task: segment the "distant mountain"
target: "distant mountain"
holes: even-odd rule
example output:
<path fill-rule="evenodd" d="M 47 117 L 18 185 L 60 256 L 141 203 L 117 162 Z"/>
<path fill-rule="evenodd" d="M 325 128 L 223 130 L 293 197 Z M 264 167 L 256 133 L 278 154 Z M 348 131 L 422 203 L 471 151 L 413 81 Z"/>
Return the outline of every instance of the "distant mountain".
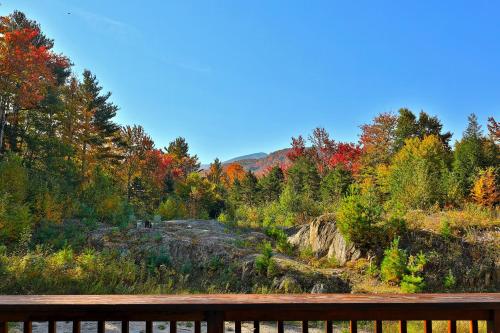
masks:
<path fill-rule="evenodd" d="M 290 164 L 290 160 L 288 159 L 287 154 L 290 149 L 288 148 L 273 152 L 262 157 L 261 158 L 237 159 L 236 162 L 242 165 L 245 170 L 250 170 L 258 176 L 263 174 L 269 169 L 277 165 L 284 167 L 288 166 Z"/>
<path fill-rule="evenodd" d="M 226 164 L 243 160 L 245 160 L 260 159 L 265 157 L 269 154 L 267 154 L 263 152 L 258 152 L 260 153 L 255 153 L 241 156 L 233 158 L 222 163 Z"/>
<path fill-rule="evenodd" d="M 290 164 L 290 160 L 288 159 L 287 154 L 289 152 L 290 148 L 280 150 L 267 154 L 262 152 L 236 157 L 224 162 L 223 161 L 223 165 L 227 165 L 231 163 L 238 163 L 243 166 L 244 170 L 250 170 L 258 176 L 262 175 L 269 169 L 277 165 L 284 167 L 286 167 Z M 203 173 L 207 172 L 209 165 L 202 165 L 201 168 Z"/>

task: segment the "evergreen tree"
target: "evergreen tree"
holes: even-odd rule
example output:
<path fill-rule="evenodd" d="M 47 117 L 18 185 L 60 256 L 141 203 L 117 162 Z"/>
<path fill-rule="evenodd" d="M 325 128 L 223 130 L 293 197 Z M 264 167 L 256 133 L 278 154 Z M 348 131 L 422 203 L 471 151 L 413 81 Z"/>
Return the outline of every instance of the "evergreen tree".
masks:
<path fill-rule="evenodd" d="M 259 180 L 259 186 L 261 190 L 261 197 L 264 202 L 269 202 L 278 200 L 281 193 L 283 189 L 284 179 L 284 175 L 282 169 L 278 166 L 274 166 L 268 173 Z"/>

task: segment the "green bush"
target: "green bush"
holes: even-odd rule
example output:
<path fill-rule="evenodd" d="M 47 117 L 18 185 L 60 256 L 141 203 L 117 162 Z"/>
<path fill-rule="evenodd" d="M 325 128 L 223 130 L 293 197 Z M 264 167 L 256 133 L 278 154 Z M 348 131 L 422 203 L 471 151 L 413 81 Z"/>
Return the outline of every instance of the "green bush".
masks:
<path fill-rule="evenodd" d="M 377 202 L 373 200 L 369 194 L 360 194 L 358 190 L 354 187 L 351 187 L 348 195 L 344 197 L 338 208 L 336 213 L 339 229 L 346 239 L 360 246 L 366 246 L 373 243 L 374 237 L 374 225 L 381 219 L 382 208 Z"/>
<path fill-rule="evenodd" d="M 274 227 L 269 227 L 265 229 L 265 232 L 268 236 L 273 238 L 276 242 L 276 247 L 279 252 L 287 254 L 291 254 L 292 250 L 292 246 L 291 245 L 288 241 L 288 237 L 284 230 L 273 226 Z"/>
<path fill-rule="evenodd" d="M 183 203 L 173 198 L 168 198 L 167 200 L 160 204 L 156 212 L 159 215 L 165 220 L 181 219 L 186 217 L 187 214 L 186 209 Z"/>
<path fill-rule="evenodd" d="M 381 276 L 383 281 L 392 284 L 398 284 L 401 280 L 405 272 L 406 268 L 406 264 L 407 256 L 406 251 L 399 248 L 399 238 L 395 238 L 391 244 L 390 248 L 386 249 L 384 252 L 384 257 L 382 261 L 380 270 Z"/>
<path fill-rule="evenodd" d="M 425 287 L 424 276 L 423 278 L 422 274 L 424 267 L 427 262 L 426 256 L 421 252 L 416 256 L 410 255 L 406 268 L 407 274 L 404 274 L 401 284 L 401 288 L 403 292 L 410 293 L 415 293 L 422 292 Z"/>
<path fill-rule="evenodd" d="M 268 269 L 271 264 L 273 254 L 272 249 L 271 243 L 265 242 L 262 247 L 261 254 L 260 254 L 256 257 L 254 265 L 255 265 L 255 269 L 261 274 L 263 274 L 267 275 Z"/>
<path fill-rule="evenodd" d="M 451 269 L 450 269 L 448 273 L 444 278 L 443 284 L 445 289 L 448 290 L 452 290 L 456 285 L 456 279 Z"/>

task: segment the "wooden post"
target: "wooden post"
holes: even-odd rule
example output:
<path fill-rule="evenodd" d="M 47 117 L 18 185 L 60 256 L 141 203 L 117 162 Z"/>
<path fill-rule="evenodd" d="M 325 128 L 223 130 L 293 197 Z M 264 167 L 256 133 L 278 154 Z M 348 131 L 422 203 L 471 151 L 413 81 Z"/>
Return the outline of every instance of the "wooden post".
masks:
<path fill-rule="evenodd" d="M 53 320 L 50 320 L 48 323 L 48 333 L 56 333 L 57 327 L 57 322 Z"/>
<path fill-rule="evenodd" d="M 97 332 L 100 333 L 105 333 L 105 321 L 101 320 L 100 319 L 97 323 Z"/>
<path fill-rule="evenodd" d="M 493 316 L 492 320 L 487 321 L 487 333 L 500 333 L 500 310 L 496 310 L 493 312 Z"/>
<path fill-rule="evenodd" d="M 129 321 L 122 321 L 121 324 L 121 333 L 129 333 Z"/>
<path fill-rule="evenodd" d="M 73 321 L 72 326 L 72 332 L 75 333 L 80 333 L 81 329 L 81 322 L 79 321 Z M 123 331 L 121 332 L 123 333 Z"/>
<path fill-rule="evenodd" d="M 476 320 L 471 320 L 470 323 L 470 333 L 478 333 L 478 321 Z"/>
<path fill-rule="evenodd" d="M 235 333 L 241 333 L 241 321 L 235 321 Z"/>
<path fill-rule="evenodd" d="M 199 321 L 195 321 L 194 326 L 194 332 L 197 333 L 201 333 L 201 322 Z"/>
<path fill-rule="evenodd" d="M 399 323 L 399 332 L 402 333 L 407 333 L 407 321 L 403 320 L 402 319 Z"/>
<path fill-rule="evenodd" d="M 448 323 L 448 333 L 456 333 L 457 331 L 457 324 L 455 320 L 449 320 Z"/>
<path fill-rule="evenodd" d="M 284 322 L 282 321 L 277 321 L 277 332 L 280 333 L 284 333 Z"/>
<path fill-rule="evenodd" d="M 9 333 L 7 332 L 8 330 L 8 322 L 1 322 L 0 320 L 0 333 Z"/>
<path fill-rule="evenodd" d="M 207 315 L 207 333 L 224 333 L 224 320 L 223 313 L 219 312 L 208 312 Z"/>
<path fill-rule="evenodd" d="M 24 321 L 23 324 L 23 333 L 32 333 L 32 322 L 30 321 Z"/>
<path fill-rule="evenodd" d="M 254 333 L 260 333 L 260 322 L 258 321 L 254 321 Z"/>
<path fill-rule="evenodd" d="M 333 322 L 329 320 L 325 321 L 325 333 L 333 333 Z"/>
<path fill-rule="evenodd" d="M 308 331 L 308 321 L 302 321 L 302 333 L 308 333 L 309 329 Z"/>
<path fill-rule="evenodd" d="M 146 324 L 145 331 L 147 333 L 152 333 L 153 331 L 153 322 L 151 321 L 146 321 L 145 326 Z"/>
<path fill-rule="evenodd" d="M 350 333 L 357 333 L 357 321 L 355 321 L 351 320 L 350 323 Z"/>
<path fill-rule="evenodd" d="M 170 321 L 170 333 L 177 333 L 177 321 L 172 321 L 174 320 Z"/>
<path fill-rule="evenodd" d="M 432 321 L 430 320 L 425 320 L 424 323 L 424 332 L 427 333 L 432 333 Z"/>

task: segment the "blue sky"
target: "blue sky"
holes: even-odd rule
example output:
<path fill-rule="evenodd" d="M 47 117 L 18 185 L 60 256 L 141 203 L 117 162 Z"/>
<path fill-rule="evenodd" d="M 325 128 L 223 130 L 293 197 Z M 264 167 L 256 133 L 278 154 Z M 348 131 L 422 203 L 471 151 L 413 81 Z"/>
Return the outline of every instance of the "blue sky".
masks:
<path fill-rule="evenodd" d="M 225 160 L 238 155 L 262 151 L 268 152 L 289 146 L 291 136 L 309 133 L 315 126 L 324 126 L 337 141 L 357 140 L 360 124 L 370 121 L 376 113 L 408 107 L 417 112 L 422 109 L 441 118 L 446 128 L 459 137 L 466 125 L 466 116 L 473 111 L 484 124 L 488 116 L 500 114 L 500 3 L 493 1 L 387 1 L 383 0 L 307 1 L 195 1 L 27 0 L 1 0 L 0 14 L 6 14 L 17 8 L 39 22 L 47 35 L 56 40 L 56 50 L 72 58 L 77 74 L 87 67 L 95 73 L 106 90 L 112 91 L 114 102 L 120 106 L 118 121 L 123 124 L 142 124 L 161 148 L 178 135 L 186 137 L 192 149 L 205 164 L 217 157 Z"/>

